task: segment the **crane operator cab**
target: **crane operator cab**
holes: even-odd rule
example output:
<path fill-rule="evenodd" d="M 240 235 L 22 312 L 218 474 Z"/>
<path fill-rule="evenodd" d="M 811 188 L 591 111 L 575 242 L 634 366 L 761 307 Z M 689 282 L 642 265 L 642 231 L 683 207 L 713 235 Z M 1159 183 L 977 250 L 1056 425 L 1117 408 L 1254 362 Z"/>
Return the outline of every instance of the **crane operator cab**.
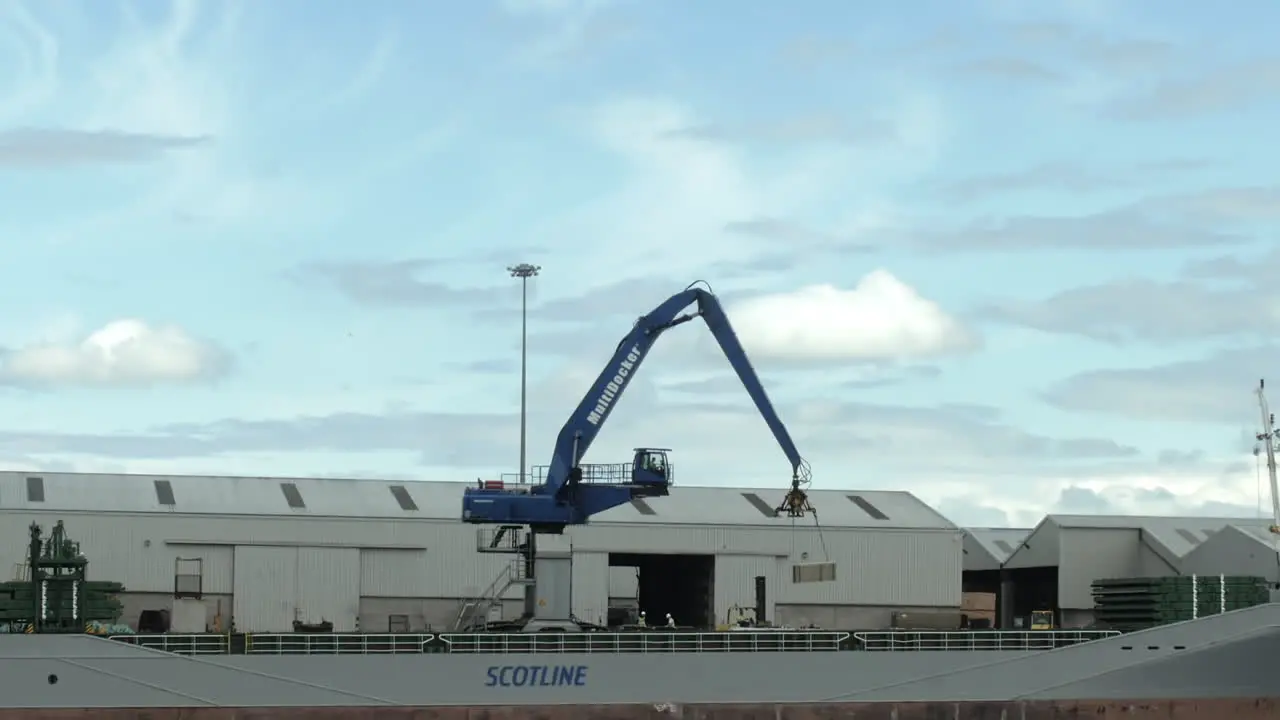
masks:
<path fill-rule="evenodd" d="M 639 488 L 644 488 L 654 495 L 666 495 L 668 487 L 672 479 L 672 468 L 668 460 L 669 449 L 653 448 L 638 448 L 634 450 L 633 465 L 631 475 L 631 484 Z"/>

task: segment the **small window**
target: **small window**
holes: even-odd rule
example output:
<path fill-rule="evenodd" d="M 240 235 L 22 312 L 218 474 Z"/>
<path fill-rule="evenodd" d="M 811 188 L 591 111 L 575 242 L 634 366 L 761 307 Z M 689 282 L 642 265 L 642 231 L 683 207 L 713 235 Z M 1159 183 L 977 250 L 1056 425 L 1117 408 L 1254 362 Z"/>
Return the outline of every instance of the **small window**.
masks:
<path fill-rule="evenodd" d="M 175 506 L 176 502 L 170 480 L 154 480 L 154 487 L 158 503 L 162 505 Z"/>
<path fill-rule="evenodd" d="M 999 549 L 1011 556 L 1014 552 L 1014 548 L 1010 543 L 1004 540 L 995 540 L 993 544 Z"/>
<path fill-rule="evenodd" d="M 280 486 L 287 502 L 289 506 L 294 509 L 305 509 L 305 504 L 301 495 L 295 483 L 281 483 Z"/>
<path fill-rule="evenodd" d="M 848 495 L 848 499 L 854 503 L 870 517 L 875 520 L 884 521 L 890 520 L 888 516 L 860 495 Z"/>
<path fill-rule="evenodd" d="M 1176 529 L 1176 533 L 1185 540 L 1193 545 L 1198 545 L 1201 541 L 1197 536 L 1187 529 Z"/>
<path fill-rule="evenodd" d="M 742 493 L 742 496 L 756 509 L 764 516 L 770 518 L 776 518 L 777 514 L 776 509 L 768 505 L 759 495 L 752 493 Z"/>
<path fill-rule="evenodd" d="M 829 582 L 836 581 L 836 566 L 834 562 L 820 562 L 818 563 L 805 563 L 792 565 L 792 583 Z"/>
<path fill-rule="evenodd" d="M 28 502 L 39 502 L 41 503 L 45 501 L 45 491 L 42 477 L 30 476 L 27 479 L 27 496 Z"/>
<path fill-rule="evenodd" d="M 396 485 L 390 487 L 390 491 L 396 500 L 402 510 L 411 511 L 416 511 L 419 509 L 412 497 L 404 486 Z"/>
<path fill-rule="evenodd" d="M 655 510 L 642 498 L 631 499 L 631 504 L 640 514 L 648 516 L 653 516 L 657 514 Z"/>

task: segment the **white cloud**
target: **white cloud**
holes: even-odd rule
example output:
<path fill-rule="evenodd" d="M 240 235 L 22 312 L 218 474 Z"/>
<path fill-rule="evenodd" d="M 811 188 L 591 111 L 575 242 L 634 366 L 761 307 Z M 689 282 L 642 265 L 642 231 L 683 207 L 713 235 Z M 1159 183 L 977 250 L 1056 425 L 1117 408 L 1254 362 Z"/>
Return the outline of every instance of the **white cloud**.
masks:
<path fill-rule="evenodd" d="M 12 351 L 3 357 L 0 375 L 11 382 L 51 385 L 132 385 L 158 383 L 188 382 L 217 376 L 226 369 L 226 357 L 217 347 L 192 337 L 176 326 L 153 327 L 140 320 L 124 319 L 109 323 L 78 343 L 46 343 L 32 345 Z"/>
<path fill-rule="evenodd" d="M 842 289 L 829 284 L 808 286 L 794 292 L 768 295 L 750 299 L 734 307 L 730 314 L 744 343 L 753 355 L 783 359 L 826 360 L 855 359 L 889 359 L 931 356 L 973 348 L 976 337 L 936 303 L 925 298 L 886 270 L 880 269 L 867 274 L 853 289 Z"/>

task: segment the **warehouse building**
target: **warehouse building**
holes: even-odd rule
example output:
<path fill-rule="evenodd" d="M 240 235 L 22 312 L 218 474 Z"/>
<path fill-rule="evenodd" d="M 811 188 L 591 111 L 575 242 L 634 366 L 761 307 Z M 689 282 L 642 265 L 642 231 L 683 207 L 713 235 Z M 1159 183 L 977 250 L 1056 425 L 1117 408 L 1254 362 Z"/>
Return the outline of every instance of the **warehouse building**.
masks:
<path fill-rule="evenodd" d="M 1214 533 L 1182 558 L 1181 568 L 1184 575 L 1230 575 L 1263 577 L 1275 588 L 1280 585 L 1280 553 L 1276 544 L 1280 538 L 1264 524 L 1248 525 L 1229 525 Z"/>
<path fill-rule="evenodd" d="M 0 565 L 21 572 L 29 524 L 63 522 L 90 561 L 90 577 L 126 585 L 124 622 L 135 624 L 141 611 L 171 609 L 175 587 L 199 588 L 209 627 L 250 632 L 286 632 L 296 622 L 332 621 L 335 631 L 450 630 L 466 600 L 483 595 L 508 568 L 511 557 L 477 552 L 477 528 L 459 522 L 463 483 L 229 477 L 0 472 Z M 573 609 L 583 621 L 605 622 L 612 603 L 643 600 L 645 569 L 678 557 L 705 572 L 705 606 L 680 623 L 706 625 L 725 619 L 735 607 L 753 607 L 762 599 L 768 620 L 833 628 L 885 627 L 892 611 L 957 607 L 960 601 L 962 531 L 908 492 L 811 492 L 823 525 L 771 516 L 783 492 L 679 487 L 668 497 L 639 500 L 596 517 L 590 526 L 571 529 L 565 539 L 573 553 Z M 834 563 L 835 581 L 804 583 L 799 570 L 828 559 Z M 518 616 L 520 587 L 509 587 L 500 612 Z"/>
<path fill-rule="evenodd" d="M 1095 579 L 1182 574 L 1184 559 L 1212 535 L 1229 526 L 1248 528 L 1265 527 L 1265 521 L 1248 519 L 1175 517 L 1048 515 L 1019 545 L 1003 566 L 1010 581 L 1008 611 L 1011 616 L 1024 617 L 1037 610 L 1054 610 L 1062 627 L 1085 627 L 1093 622 L 1091 585 Z M 1013 618 L 1001 616 L 1002 622 Z"/>

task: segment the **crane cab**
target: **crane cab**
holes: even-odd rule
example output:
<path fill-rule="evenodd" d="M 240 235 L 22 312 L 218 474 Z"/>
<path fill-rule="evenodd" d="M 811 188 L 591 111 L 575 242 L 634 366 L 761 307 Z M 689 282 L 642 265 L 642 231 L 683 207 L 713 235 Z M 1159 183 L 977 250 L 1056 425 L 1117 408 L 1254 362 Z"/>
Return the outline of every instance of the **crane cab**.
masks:
<path fill-rule="evenodd" d="M 668 487 L 672 479 L 673 470 L 669 462 L 669 449 L 655 448 L 635 448 L 631 476 L 631 485 L 635 488 L 648 491 L 644 494 L 657 495 L 666 495 Z"/>

